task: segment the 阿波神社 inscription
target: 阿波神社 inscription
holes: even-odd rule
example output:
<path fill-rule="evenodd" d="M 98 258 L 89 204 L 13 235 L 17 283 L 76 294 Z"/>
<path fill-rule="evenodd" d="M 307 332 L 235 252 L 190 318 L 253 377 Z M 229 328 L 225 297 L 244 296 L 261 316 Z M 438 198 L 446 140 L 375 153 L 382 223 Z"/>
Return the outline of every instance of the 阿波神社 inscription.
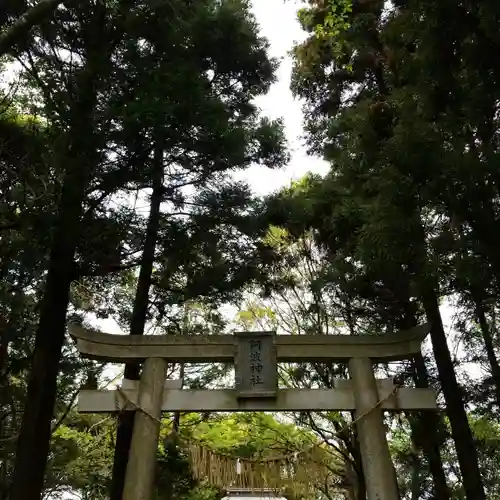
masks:
<path fill-rule="evenodd" d="M 235 369 L 235 387 L 239 398 L 261 398 L 276 397 L 277 385 L 277 364 L 275 340 L 275 332 L 238 332 L 235 334 L 236 342 Z"/>
<path fill-rule="evenodd" d="M 376 380 L 373 373 L 373 363 L 409 359 L 420 352 L 422 342 L 429 331 L 429 326 L 425 325 L 395 334 L 380 336 L 333 336 L 311 335 L 297 336 L 277 335 L 273 332 L 239 332 L 234 335 L 187 336 L 123 336 L 105 334 L 70 324 L 70 332 L 77 342 L 77 346 L 82 356 L 103 361 L 124 363 L 145 361 L 140 383 L 127 381 L 122 389 L 115 391 L 81 391 L 79 398 L 79 410 L 86 412 L 113 412 L 128 402 L 135 403 L 125 409 L 142 408 L 135 415 L 134 431 L 127 469 L 125 490 L 123 500 L 151 500 L 154 463 L 159 431 L 159 419 L 162 411 L 248 411 L 354 410 L 368 500 L 398 500 L 399 496 L 393 467 L 386 438 L 382 412 L 386 410 L 437 410 L 434 391 L 407 387 L 397 388 L 391 379 Z M 231 362 L 235 364 L 235 388 L 216 390 L 180 390 L 178 383 L 165 382 L 166 362 Z M 327 362 L 348 363 L 350 380 L 339 380 L 333 389 L 277 389 L 277 366 L 277 362 Z"/>

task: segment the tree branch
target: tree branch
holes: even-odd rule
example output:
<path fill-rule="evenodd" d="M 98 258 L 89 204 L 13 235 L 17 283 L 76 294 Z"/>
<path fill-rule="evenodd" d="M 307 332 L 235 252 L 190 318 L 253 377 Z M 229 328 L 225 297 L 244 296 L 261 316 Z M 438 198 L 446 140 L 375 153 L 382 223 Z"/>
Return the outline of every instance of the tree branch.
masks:
<path fill-rule="evenodd" d="M 73 407 L 77 397 L 80 391 L 79 387 L 72 396 L 69 403 L 66 407 L 65 411 L 63 413 L 54 425 L 51 430 L 51 434 L 52 434 L 60 427 L 67 417 Z"/>
<path fill-rule="evenodd" d="M 36 5 L 30 8 L 18 19 L 5 32 L 0 35 L 0 57 L 7 53 L 28 34 L 31 29 L 37 24 L 41 23 L 44 19 L 52 14 L 63 1 L 64 0 L 40 0 Z"/>
<path fill-rule="evenodd" d="M 83 277 L 92 277 L 105 276 L 113 272 L 117 272 L 130 269 L 139 265 L 139 261 L 135 261 L 125 264 L 112 264 L 104 266 L 98 267 L 97 269 L 93 270 L 87 267 L 76 264 L 74 267 L 73 280 L 79 279 Z"/>

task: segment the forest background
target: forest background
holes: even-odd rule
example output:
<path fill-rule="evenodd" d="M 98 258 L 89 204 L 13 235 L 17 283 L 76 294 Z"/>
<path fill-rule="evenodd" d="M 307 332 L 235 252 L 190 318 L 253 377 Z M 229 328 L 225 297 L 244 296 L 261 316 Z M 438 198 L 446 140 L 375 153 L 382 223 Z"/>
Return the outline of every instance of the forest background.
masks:
<path fill-rule="evenodd" d="M 499 428 L 500 377 L 497 324 L 498 290 L 498 119 L 499 69 L 494 56 L 499 9 L 495 2 L 453 5 L 449 2 L 309 2 L 297 17 L 298 4 L 255 0 L 252 5 L 237 1 L 58 2 L 43 0 L 32 29 L 10 39 L 7 35 L 37 2 L 7 2 L 0 47 L 5 62 L 1 123 L 0 232 L 2 421 L 1 428 L 1 499 L 34 500 L 41 498 L 120 498 L 131 426 L 130 415 L 117 419 L 78 415 L 74 405 L 80 387 L 108 386 L 115 370 L 79 359 L 65 331 L 66 320 L 86 323 L 113 333 L 191 334 L 263 328 L 291 334 L 384 334 L 428 321 L 433 325 L 422 358 L 378 368 L 380 376 L 397 375 L 404 384 L 435 387 L 446 413 L 385 416 L 402 498 L 500 499 Z M 332 450 L 331 474 L 315 493 L 316 498 L 361 500 L 366 497 L 357 441 L 350 414 L 332 413 L 290 415 L 167 415 L 158 454 L 157 497 L 215 499 L 224 493 L 193 478 L 182 444 L 193 440 L 219 452 L 247 458 L 304 450 L 313 440 Z M 280 377 L 282 386 L 331 387 L 336 377 L 346 377 L 345 366 L 282 366 Z M 188 387 L 215 387 L 228 379 L 227 367 L 171 366 L 171 375 L 182 375 Z M 124 374 L 136 379 L 139 368 L 131 366 Z"/>

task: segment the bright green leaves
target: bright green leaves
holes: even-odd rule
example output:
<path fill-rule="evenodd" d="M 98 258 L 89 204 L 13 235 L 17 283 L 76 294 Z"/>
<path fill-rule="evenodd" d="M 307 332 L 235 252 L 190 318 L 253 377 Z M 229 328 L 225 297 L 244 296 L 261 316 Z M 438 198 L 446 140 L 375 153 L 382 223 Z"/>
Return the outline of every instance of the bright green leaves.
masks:
<path fill-rule="evenodd" d="M 229 416 L 210 420 L 200 423 L 193 429 L 192 438 L 210 449 L 242 458 L 280 456 L 299 451 L 316 442 L 313 434 L 299 430 L 295 425 L 279 421 L 269 414 L 265 413 L 236 413 Z"/>
<path fill-rule="evenodd" d="M 277 315 L 276 314 L 271 307 L 255 302 L 248 302 L 245 307 L 238 312 L 235 321 L 238 326 L 245 330 L 251 331 L 254 330 L 260 330 L 264 331 L 269 330 L 276 330 Z"/>
<path fill-rule="evenodd" d="M 315 25 L 315 33 L 318 38 L 325 40 L 329 40 L 332 46 L 332 51 L 337 54 L 342 54 L 344 49 L 340 35 L 346 32 L 351 26 L 349 15 L 352 11 L 352 0 L 328 0 L 327 5 L 327 11 L 323 23 Z"/>

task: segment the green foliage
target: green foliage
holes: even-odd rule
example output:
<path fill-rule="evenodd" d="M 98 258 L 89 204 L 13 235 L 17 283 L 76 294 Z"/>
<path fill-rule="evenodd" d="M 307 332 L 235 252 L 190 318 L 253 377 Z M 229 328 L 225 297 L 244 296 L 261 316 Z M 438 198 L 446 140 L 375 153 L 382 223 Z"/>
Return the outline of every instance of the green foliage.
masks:
<path fill-rule="evenodd" d="M 218 452 L 242 458 L 266 458 L 278 456 L 284 456 L 312 445 L 316 440 L 312 433 L 304 432 L 291 423 L 285 423 L 275 419 L 272 415 L 264 413 L 238 413 L 233 415 L 204 421 L 195 426 L 189 434 L 190 438 Z M 189 419 L 183 423 L 189 430 Z M 197 418 L 195 415 L 190 418 Z"/>
<path fill-rule="evenodd" d="M 198 414 L 183 415 L 179 433 L 180 439 L 176 442 L 170 439 L 171 426 L 169 420 L 164 421 L 158 453 L 156 493 L 160 499 L 170 495 L 187 500 L 219 500 L 222 493 L 207 484 L 198 484 L 192 476 L 188 460 L 183 449 L 183 443 L 198 443 L 216 452 L 243 457 L 265 457 L 286 455 L 308 447 L 316 441 L 314 435 L 301 430 L 292 424 L 280 422 L 267 413 L 225 415 L 213 419 L 207 419 Z M 67 420 L 54 432 L 46 486 L 53 496 L 69 492 L 78 492 L 85 498 L 105 498 L 111 472 L 115 425 L 114 419 L 95 415 L 83 417 L 71 412 Z"/>
<path fill-rule="evenodd" d="M 161 208 L 146 321 L 153 332 L 178 335 L 220 333 L 228 327 L 220 306 L 245 302 L 234 321 L 239 328 L 271 329 L 290 334 L 384 334 L 422 322 L 429 313 L 428 296 L 455 299 L 457 318 L 455 326 L 467 354 L 461 361 L 479 364 L 485 374 L 473 381 L 456 361 L 487 497 L 498 499 L 500 373 L 497 360 L 499 271 L 499 123 L 498 2 L 487 0 L 457 5 L 447 1 L 313 1 L 297 15 L 309 37 L 294 49 L 293 92 L 303 100 L 308 148 L 331 163 L 327 177 L 308 175 L 266 200 L 255 199 L 247 186 L 233 181 L 230 173 L 258 163 L 276 169 L 287 163 L 283 121 L 262 117 L 253 100 L 266 93 L 274 79 L 278 61 L 268 58 L 268 42 L 261 37 L 247 0 L 142 0 L 138 2 L 95 0 L 82 3 L 69 2 L 40 18 L 9 49 L 22 66 L 17 92 L 2 99 L 0 119 L 0 369 L 2 390 L 0 436 L 2 498 L 7 496 L 32 356 L 57 216 L 68 208 L 60 205 L 63 188 L 82 193 L 81 231 L 68 244 L 75 244 L 69 306 L 70 319 L 113 318 L 127 332 L 133 307 L 139 261 L 148 227 L 149 192 L 158 169 L 163 170 Z M 268 457 L 302 449 L 320 438 L 345 462 L 345 489 L 363 499 L 363 482 L 355 429 L 344 430 L 350 419 L 338 412 L 294 415 L 296 426 L 266 415 L 181 415 L 181 439 L 198 441 L 214 450 L 244 457 Z M 76 490 L 85 499 L 107 498 L 116 424 L 99 416 L 80 417 L 71 409 L 79 387 L 101 373 L 103 367 L 79 360 L 70 342 L 63 345 L 45 490 L 55 498 Z M 403 498 L 432 498 L 431 459 L 419 433 L 424 421 L 415 416 L 388 419 L 390 442 Z M 171 441 L 171 423 L 166 420 L 158 453 L 157 498 L 219 500 L 222 493 L 194 480 L 182 448 Z M 295 387 L 333 387 L 335 377 L 346 377 L 346 367 L 311 363 L 280 367 L 281 383 Z M 453 500 L 466 498 L 449 429 L 438 422 L 441 460 Z M 228 376 L 227 366 L 182 367 L 186 387 L 212 387 Z M 0 19 L 3 34 L 33 3 L 10 1 Z M 410 363 L 398 373 L 406 380 L 419 380 Z M 430 384 L 439 388 L 433 364 L 429 362 Z M 82 183 L 71 181 L 70 172 L 85 173 Z M 429 442 L 435 429 L 424 426 Z"/>
<path fill-rule="evenodd" d="M 457 9 L 446 2 L 353 2 L 350 12 L 340 9 L 330 40 L 324 27 L 332 24 L 330 18 L 337 10 L 312 0 L 299 18 L 310 37 L 296 47 L 292 89 L 304 102 L 305 125 L 310 152 L 318 153 L 330 162 L 331 170 L 324 180 L 299 184 L 268 200 L 270 221 L 288 231 L 297 243 L 308 235 L 323 254 L 322 263 L 331 263 L 320 288 L 325 295 L 326 283 L 348 296 L 347 322 L 353 334 L 410 327 L 419 321 L 424 311 L 434 324 L 432 336 L 439 372 L 448 403 L 454 376 L 450 369 L 447 382 L 444 378 L 445 353 L 444 330 L 437 334 L 438 311 L 430 306 L 429 297 L 456 293 L 465 307 L 464 331 L 470 337 L 470 315 L 486 315 L 481 325 L 482 357 L 484 365 L 499 373 L 492 342 L 496 335 L 495 314 L 497 266 L 493 248 L 498 249 L 498 241 L 488 233 L 498 224 L 496 169 L 497 142 L 493 139 L 498 127 L 494 101 L 498 89 L 495 63 L 486 54 L 498 42 L 485 27 L 483 15 L 497 16 L 489 1 Z M 467 496 L 473 498 L 483 495 L 477 470 L 472 440 L 466 440 L 470 454 L 459 453 Z M 419 467 L 426 466 L 417 453 L 410 452 L 406 477 Z M 476 404 L 491 408 L 493 391 L 489 391 L 488 401 L 480 397 L 476 386 L 469 385 Z M 432 487 L 420 473 L 407 483 L 412 487 Z M 298 286 L 285 271 L 280 274 L 286 283 L 285 289 Z M 337 308 L 326 307 L 326 319 L 336 316 Z M 461 398 L 461 389 L 455 384 L 454 397 Z M 302 308 L 296 323 L 305 323 Z M 298 282 L 309 287 L 309 277 Z M 496 493 L 489 485 L 488 496 Z M 464 439 L 456 445 L 463 450 Z"/>
<path fill-rule="evenodd" d="M 55 366 L 64 334 L 62 326 L 55 331 L 40 327 L 35 343 L 34 333 L 48 268 L 50 285 L 61 268 L 60 276 L 41 302 L 42 313 L 55 306 L 61 314 L 50 319 L 61 326 L 68 306 L 74 319 L 116 316 L 127 329 L 147 218 L 131 202 L 134 192 L 138 200 L 148 199 L 143 190 L 154 184 L 153 177 L 162 170 L 161 209 L 149 317 L 167 333 L 197 333 L 223 327 L 220 316 L 202 308 L 237 298 L 241 287 L 260 278 L 256 238 L 266 229 L 258 217 L 260 204 L 253 199 L 247 187 L 233 182 L 229 173 L 255 163 L 278 168 L 287 161 L 282 121 L 262 118 L 252 99 L 268 91 L 278 64 L 267 56 L 268 42 L 259 36 L 258 27 L 246 1 L 145 2 L 138 3 L 98 1 L 66 5 L 36 19 L 30 31 L 13 50 L 21 66 L 19 92 L 11 109 L 2 116 L 2 159 L 1 189 L 7 201 L 0 208 L 2 276 L 2 311 L 12 320 L 2 327 L 2 359 L 11 354 L 13 366 L 23 358 L 22 368 L 11 375 L 11 359 L 2 369 L 16 398 L 0 433 L 14 435 L 19 430 L 18 407 L 23 405 L 33 345 L 35 360 L 48 354 Z M 64 464 L 73 461 L 76 441 L 91 454 L 84 436 L 54 433 L 53 446 L 61 451 L 49 459 L 48 487 L 58 491 L 72 487 Z M 64 419 L 73 393 L 91 367 L 74 362 L 74 352 L 64 346 L 55 416 Z M 39 464 L 32 473 L 40 478 L 45 446 L 19 439 L 21 452 Z M 9 27 L 28 6 L 18 9 L 11 5 L 1 22 Z M 221 374 L 218 366 L 192 381 L 195 386 Z M 42 386 L 49 401 L 56 389 L 55 375 Z M 202 319 L 187 318 L 186 309 L 195 309 L 198 304 Z M 87 496 L 103 495 L 105 483 L 86 492 Z M 13 450 L 9 448 L 6 488 L 10 479 Z M 48 413 L 35 425 L 48 428 L 50 417 Z M 28 407 L 23 418 L 27 421 L 39 411 Z M 30 388 L 46 373 L 43 366 L 35 364 L 40 370 Z M 24 323 L 23 308 L 30 313 L 28 329 Z M 23 436 L 34 427 L 25 425 Z"/>
<path fill-rule="evenodd" d="M 305 8 L 300 9 L 298 13 L 298 18 L 303 26 L 314 26 L 314 32 L 317 38 L 325 47 L 329 47 L 333 54 L 340 55 L 344 52 L 344 43 L 343 36 L 349 29 L 351 25 L 349 15 L 352 11 L 352 6 L 353 0 L 330 0 L 321 3 L 324 14 L 324 18 L 320 21 L 314 10 Z M 345 69 L 352 69 L 348 64 Z M 315 21 L 319 24 L 314 25 Z M 321 4 L 316 2 L 318 6 Z"/>

